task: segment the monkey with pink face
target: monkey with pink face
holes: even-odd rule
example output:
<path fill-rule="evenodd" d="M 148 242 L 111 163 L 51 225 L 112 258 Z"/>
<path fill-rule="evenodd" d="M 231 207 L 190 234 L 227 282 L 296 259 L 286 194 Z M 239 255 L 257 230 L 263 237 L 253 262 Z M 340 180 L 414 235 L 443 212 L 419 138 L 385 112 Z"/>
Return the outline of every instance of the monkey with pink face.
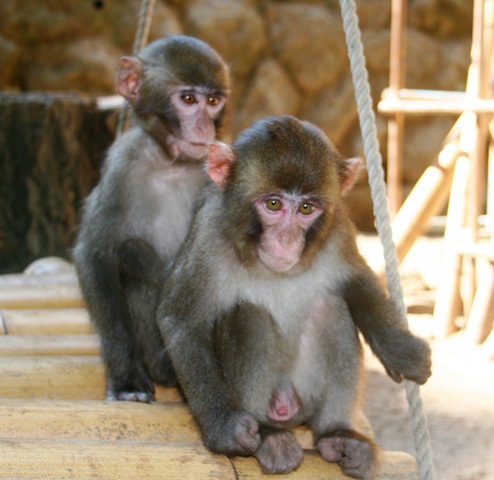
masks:
<path fill-rule="evenodd" d="M 118 92 L 129 101 L 134 115 L 133 127 L 115 140 L 107 155 L 99 182 L 85 202 L 74 257 L 81 287 L 92 322 L 100 336 L 107 381 L 106 399 L 148 402 L 154 399 L 154 384 L 176 385 L 176 377 L 156 323 L 156 312 L 158 297 L 168 264 L 174 257 L 185 237 L 192 220 L 196 198 L 209 179 L 203 167 L 209 143 L 215 139 L 221 126 L 229 90 L 229 73 L 227 65 L 215 50 L 205 43 L 192 37 L 178 35 L 160 39 L 150 44 L 137 56 L 122 56 L 116 82 Z"/>
<path fill-rule="evenodd" d="M 361 383 L 362 359 L 358 328 L 394 379 L 408 378 L 424 384 L 431 372 L 429 346 L 400 325 L 398 312 L 357 250 L 354 230 L 345 211 L 344 196 L 355 180 L 361 164 L 360 159 L 343 159 L 320 129 L 287 115 L 262 120 L 243 132 L 231 146 L 216 142 L 210 145 L 208 160 L 208 173 L 213 182 L 204 192 L 202 202 L 190 231 L 175 260 L 164 287 L 158 314 L 158 323 L 180 383 L 207 446 L 213 451 L 229 455 L 255 455 L 266 473 L 286 473 L 298 468 L 304 454 L 290 429 L 295 425 L 308 424 L 313 432 L 315 445 L 325 460 L 338 463 L 346 475 L 369 480 L 376 472 L 377 454 L 373 441 L 356 430 L 355 421 Z"/>

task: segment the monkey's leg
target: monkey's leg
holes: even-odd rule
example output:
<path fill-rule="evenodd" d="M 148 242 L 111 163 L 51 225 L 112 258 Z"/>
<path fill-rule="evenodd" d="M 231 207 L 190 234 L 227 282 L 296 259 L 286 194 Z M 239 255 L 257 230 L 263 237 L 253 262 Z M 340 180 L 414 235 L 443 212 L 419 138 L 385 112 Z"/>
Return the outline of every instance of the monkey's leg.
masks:
<path fill-rule="evenodd" d="M 132 330 L 139 346 L 139 350 L 146 369 L 154 382 L 166 386 L 175 386 L 177 382 L 176 375 L 157 324 L 156 314 L 159 298 L 165 275 L 165 265 L 152 246 L 143 240 L 137 239 L 128 239 L 120 245 L 117 252 L 121 280 L 132 323 Z"/>
<path fill-rule="evenodd" d="M 153 398 L 154 386 L 140 358 L 138 345 L 132 327 L 132 323 L 117 266 L 117 260 L 111 252 L 97 250 L 87 242 L 83 242 L 77 250 L 76 262 L 80 283 L 92 322 L 101 339 L 101 355 L 104 363 L 107 383 L 106 399 L 111 400 L 131 400 L 148 402 Z"/>
<path fill-rule="evenodd" d="M 329 321 L 325 332 L 319 332 L 320 336 L 312 341 L 320 348 L 321 370 L 327 377 L 326 381 L 327 389 L 320 407 L 311 421 L 316 446 L 323 458 L 329 462 L 338 463 L 346 475 L 367 480 L 372 478 L 377 466 L 377 448 L 372 440 L 354 430 L 354 420 L 356 415 L 361 385 L 362 353 L 357 333 L 346 305 L 337 296 L 328 302 Z"/>

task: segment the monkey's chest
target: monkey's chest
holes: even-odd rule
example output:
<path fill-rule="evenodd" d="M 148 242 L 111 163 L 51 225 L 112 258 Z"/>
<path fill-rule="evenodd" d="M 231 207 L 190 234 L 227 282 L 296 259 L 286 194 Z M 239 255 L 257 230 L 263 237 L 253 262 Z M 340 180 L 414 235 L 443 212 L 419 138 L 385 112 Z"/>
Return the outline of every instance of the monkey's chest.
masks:
<path fill-rule="evenodd" d="M 170 169 L 158 171 L 144 184 L 140 186 L 133 198 L 129 199 L 130 204 L 127 210 L 128 214 L 127 222 L 130 226 L 129 231 L 136 236 L 144 239 L 154 246 L 162 258 L 167 259 L 175 256 L 189 229 L 192 221 L 194 205 L 200 191 L 204 186 L 207 180 L 203 171 L 199 168 L 184 168 L 177 171 Z"/>

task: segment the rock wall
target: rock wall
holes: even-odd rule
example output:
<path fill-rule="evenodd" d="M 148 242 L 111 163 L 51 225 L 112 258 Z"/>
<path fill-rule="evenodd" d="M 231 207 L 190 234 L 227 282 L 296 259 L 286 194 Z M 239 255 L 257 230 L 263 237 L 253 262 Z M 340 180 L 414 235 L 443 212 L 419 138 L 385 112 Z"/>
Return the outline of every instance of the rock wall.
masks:
<path fill-rule="evenodd" d="M 338 0 L 264 1 L 260 0 L 157 0 L 149 39 L 180 33 L 196 36 L 210 43 L 230 63 L 234 79 L 234 88 L 231 112 L 231 135 L 235 134 L 255 120 L 270 114 L 291 113 L 319 124 L 345 155 L 363 155 Z M 0 2 L 0 89 L 19 91 L 76 90 L 96 94 L 112 94 L 118 57 L 131 52 L 141 2 L 137 0 L 28 0 Z M 470 58 L 472 0 L 409 0 L 407 87 L 452 90 L 463 90 Z M 373 96 L 376 103 L 389 81 L 390 0 L 358 0 L 357 5 Z M 441 143 L 453 122 L 451 117 L 420 117 L 407 121 L 404 177 L 409 189 L 439 151 Z M 354 216 L 361 228 L 372 228 L 371 206 L 364 175 L 352 196 Z M 383 154 L 385 160 L 386 120 L 378 115 L 378 125 Z"/>

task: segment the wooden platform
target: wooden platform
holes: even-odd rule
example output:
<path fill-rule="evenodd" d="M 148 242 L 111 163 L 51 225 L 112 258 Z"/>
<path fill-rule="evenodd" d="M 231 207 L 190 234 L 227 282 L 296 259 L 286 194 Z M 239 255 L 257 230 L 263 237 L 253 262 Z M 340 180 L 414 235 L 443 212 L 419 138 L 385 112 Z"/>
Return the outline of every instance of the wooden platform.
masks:
<path fill-rule="evenodd" d="M 192 417 L 175 389 L 158 388 L 156 404 L 104 401 L 104 371 L 99 355 L 99 342 L 91 327 L 79 293 L 75 276 L 64 275 L 48 274 L 35 277 L 24 275 L 0 275 L 0 479 L 116 479 L 121 480 L 168 479 L 250 479 L 265 478 L 254 458 L 229 458 L 211 453 L 204 448 Z M 288 475 L 278 475 L 274 477 L 301 480 L 350 478 L 343 475 L 338 466 L 324 462 L 312 447 L 310 431 L 299 429 L 296 434 L 305 451 L 304 461 L 298 470 Z M 415 460 L 409 455 L 398 452 L 383 452 L 380 480 L 413 480 L 417 478 Z"/>

